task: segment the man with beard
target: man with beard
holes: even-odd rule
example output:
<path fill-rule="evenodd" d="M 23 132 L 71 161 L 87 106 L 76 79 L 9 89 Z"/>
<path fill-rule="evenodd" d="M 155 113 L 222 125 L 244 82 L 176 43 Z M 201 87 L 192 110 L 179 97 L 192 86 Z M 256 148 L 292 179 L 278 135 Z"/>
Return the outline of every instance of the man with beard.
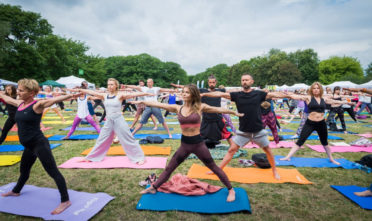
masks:
<path fill-rule="evenodd" d="M 209 148 L 215 148 L 215 145 L 219 144 L 221 139 L 227 139 L 231 146 L 231 140 L 232 135 L 229 131 L 228 133 L 225 122 L 221 114 L 213 113 L 206 113 L 202 112 L 202 120 L 200 128 L 201 136 L 205 141 L 206 146 Z M 214 75 L 208 76 L 208 83 L 209 89 L 200 88 L 199 90 L 202 97 L 201 101 L 207 105 L 217 107 L 221 107 L 221 97 L 203 97 L 202 93 L 215 92 L 227 92 L 223 89 L 216 88 L 217 81 Z M 179 87 L 183 88 L 183 85 L 179 85 L 171 84 L 172 86 Z"/>
<path fill-rule="evenodd" d="M 269 92 L 269 93 L 259 90 L 254 90 L 250 87 L 254 82 L 252 76 L 247 73 L 244 73 L 241 78 L 242 91 L 228 93 L 216 92 L 204 93 L 203 96 L 214 97 L 223 97 L 236 103 L 237 109 L 239 113 L 244 113 L 244 117 L 239 117 L 239 130 L 237 130 L 236 135 L 232 140 L 230 147 L 222 162 L 220 164 L 220 168 L 223 169 L 231 160 L 236 151 L 241 147 L 246 145 L 248 142 L 252 141 L 261 147 L 265 152 L 272 169 L 273 175 L 276 179 L 280 179 L 280 176 L 277 171 L 275 165 L 275 161 L 269 146 L 269 142 L 267 133 L 263 127 L 263 124 L 261 118 L 261 103 L 267 99 L 288 97 L 287 95 L 277 92 Z"/>

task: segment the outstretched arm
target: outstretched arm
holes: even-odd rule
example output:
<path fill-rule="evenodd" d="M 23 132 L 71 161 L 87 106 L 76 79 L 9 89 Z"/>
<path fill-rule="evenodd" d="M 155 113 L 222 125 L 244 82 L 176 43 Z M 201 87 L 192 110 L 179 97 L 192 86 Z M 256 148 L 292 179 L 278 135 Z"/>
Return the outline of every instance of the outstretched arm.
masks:
<path fill-rule="evenodd" d="M 295 100 L 301 100 L 305 101 L 309 99 L 309 96 L 307 95 L 302 95 L 294 94 L 290 94 L 288 98 Z"/>
<path fill-rule="evenodd" d="M 363 92 L 365 93 L 372 94 L 372 89 L 360 88 L 342 88 L 345 90 L 349 90 L 353 92 Z"/>
<path fill-rule="evenodd" d="M 24 100 L 18 100 L 14 99 L 11 97 L 4 94 L 6 92 L 1 92 L 0 94 L 0 98 L 2 98 L 6 103 L 11 105 L 14 106 L 18 107 L 23 101 Z"/>
<path fill-rule="evenodd" d="M 184 85 L 180 85 L 172 83 L 170 85 L 177 88 L 184 88 Z"/>
<path fill-rule="evenodd" d="M 214 92 L 202 93 L 201 96 L 212 97 L 221 97 L 231 100 L 231 98 L 230 93 L 221 92 L 217 91 Z"/>
<path fill-rule="evenodd" d="M 68 89 L 69 91 L 74 92 L 81 92 L 83 93 L 92 95 L 101 98 L 99 99 L 104 99 L 106 95 L 105 93 L 95 92 L 97 91 L 86 89 Z"/>
<path fill-rule="evenodd" d="M 154 96 L 154 94 L 150 93 L 136 92 L 132 92 L 134 93 L 123 93 L 119 95 L 119 100 L 123 100 L 132 98 L 136 97 L 145 96 Z"/>
<path fill-rule="evenodd" d="M 36 113 L 42 113 L 44 109 L 51 106 L 56 103 L 69 99 L 73 97 L 77 97 L 81 95 L 82 94 L 77 94 L 71 95 L 73 94 L 69 94 L 67 95 L 59 96 L 54 98 L 43 100 L 38 101 L 33 108 Z"/>
<path fill-rule="evenodd" d="M 134 89 L 138 91 L 142 91 L 142 88 L 140 86 L 134 85 L 125 85 L 125 87 L 132 89 Z"/>
<path fill-rule="evenodd" d="M 215 107 L 202 103 L 201 108 L 202 112 L 211 113 L 216 113 L 227 114 L 231 114 L 240 117 L 244 116 L 244 114 L 243 113 L 239 113 L 236 111 L 231 110 L 224 108 L 219 107 Z"/>
<path fill-rule="evenodd" d="M 282 92 L 269 92 L 268 94 L 267 92 L 266 99 L 279 98 L 290 98 L 290 95 Z"/>
<path fill-rule="evenodd" d="M 339 105 L 346 104 L 353 105 L 354 103 L 346 101 L 347 100 L 342 101 L 330 99 L 328 98 L 326 98 L 324 99 L 325 103 L 332 105 Z"/>
<path fill-rule="evenodd" d="M 169 111 L 170 112 L 178 112 L 178 109 L 179 105 L 173 104 L 166 104 L 158 102 L 152 101 L 132 101 L 128 103 L 137 104 L 143 104 L 147 106 L 156 107 L 164 109 Z"/>

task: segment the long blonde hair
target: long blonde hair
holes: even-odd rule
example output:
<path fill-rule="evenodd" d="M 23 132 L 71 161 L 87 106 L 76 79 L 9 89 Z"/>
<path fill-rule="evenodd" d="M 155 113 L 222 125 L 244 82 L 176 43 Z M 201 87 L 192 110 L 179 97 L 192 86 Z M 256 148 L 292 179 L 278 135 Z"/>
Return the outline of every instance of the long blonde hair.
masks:
<path fill-rule="evenodd" d="M 190 97 L 191 109 L 192 111 L 197 113 L 200 114 L 201 100 L 201 98 L 199 90 L 194 84 L 188 84 L 190 85 L 185 85 L 184 88 L 188 88 L 190 92 Z"/>

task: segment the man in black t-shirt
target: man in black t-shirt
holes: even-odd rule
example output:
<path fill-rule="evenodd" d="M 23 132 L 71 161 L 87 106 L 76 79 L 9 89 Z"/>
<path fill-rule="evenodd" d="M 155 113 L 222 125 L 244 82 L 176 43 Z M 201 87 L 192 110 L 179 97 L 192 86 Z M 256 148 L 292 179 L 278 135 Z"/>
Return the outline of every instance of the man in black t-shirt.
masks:
<path fill-rule="evenodd" d="M 215 97 L 223 97 L 236 103 L 237 109 L 239 113 L 244 113 L 244 117 L 239 117 L 239 130 L 237 130 L 236 135 L 232 140 L 229 150 L 220 165 L 223 169 L 231 160 L 236 151 L 241 147 L 246 145 L 250 141 L 252 141 L 261 147 L 265 151 L 273 172 L 273 174 L 276 179 L 281 179 L 275 167 L 275 161 L 269 146 L 269 142 L 266 130 L 264 130 L 261 118 L 261 110 L 260 106 L 263 101 L 275 97 L 280 98 L 287 97 L 285 94 L 274 92 L 267 93 L 260 90 L 252 90 L 251 85 L 255 82 L 250 74 L 243 74 L 241 78 L 242 91 L 228 93 L 216 92 L 206 93 L 202 96 Z"/>

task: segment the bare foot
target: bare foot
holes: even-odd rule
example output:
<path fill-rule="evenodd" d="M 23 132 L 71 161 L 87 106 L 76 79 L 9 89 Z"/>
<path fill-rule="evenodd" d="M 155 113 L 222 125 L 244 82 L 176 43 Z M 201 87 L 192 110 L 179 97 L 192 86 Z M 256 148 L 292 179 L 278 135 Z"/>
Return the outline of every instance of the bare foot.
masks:
<path fill-rule="evenodd" d="M 172 135 L 170 133 L 169 135 L 169 139 L 172 139 Z"/>
<path fill-rule="evenodd" d="M 70 137 L 66 136 L 61 139 L 63 140 L 68 140 L 69 138 Z"/>
<path fill-rule="evenodd" d="M 119 141 L 116 137 L 113 141 L 114 144 L 118 144 L 119 142 Z"/>
<path fill-rule="evenodd" d="M 141 194 L 145 194 L 149 193 L 154 194 L 157 192 L 155 188 L 151 185 L 150 187 L 140 192 Z"/>
<path fill-rule="evenodd" d="M 274 173 L 273 171 L 273 175 L 276 180 L 280 180 L 280 176 L 276 170 Z"/>
<path fill-rule="evenodd" d="M 153 130 L 157 130 L 158 128 L 156 125 L 153 129 Z"/>
<path fill-rule="evenodd" d="M 290 161 L 290 158 L 286 157 L 282 158 L 281 158 L 278 160 L 285 161 Z"/>
<path fill-rule="evenodd" d="M 358 192 L 354 192 L 354 194 L 361 197 L 372 196 L 372 191 L 368 190 L 364 190 L 366 191 Z"/>
<path fill-rule="evenodd" d="M 138 165 L 143 165 L 146 161 L 145 160 L 142 160 L 135 163 Z"/>
<path fill-rule="evenodd" d="M 207 175 L 213 175 L 215 174 L 211 171 L 206 172 Z"/>
<path fill-rule="evenodd" d="M 12 196 L 18 196 L 21 194 L 19 193 L 14 193 L 13 191 L 9 191 L 9 192 L 1 194 L 1 196 L 5 197 Z"/>
<path fill-rule="evenodd" d="M 77 161 L 80 162 L 92 162 L 92 161 L 85 158 L 84 159 Z"/>
<path fill-rule="evenodd" d="M 235 192 L 233 188 L 229 190 L 229 193 L 226 201 L 228 202 L 232 202 L 235 201 Z"/>
<path fill-rule="evenodd" d="M 61 213 L 68 208 L 71 204 L 71 202 L 69 201 L 65 201 L 67 202 L 62 202 L 58 207 L 51 212 L 52 215 L 60 214 Z"/>
<path fill-rule="evenodd" d="M 331 162 L 337 165 L 340 165 L 340 163 L 332 159 L 331 161 L 330 159 Z"/>

